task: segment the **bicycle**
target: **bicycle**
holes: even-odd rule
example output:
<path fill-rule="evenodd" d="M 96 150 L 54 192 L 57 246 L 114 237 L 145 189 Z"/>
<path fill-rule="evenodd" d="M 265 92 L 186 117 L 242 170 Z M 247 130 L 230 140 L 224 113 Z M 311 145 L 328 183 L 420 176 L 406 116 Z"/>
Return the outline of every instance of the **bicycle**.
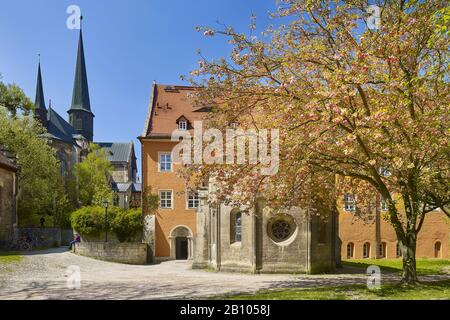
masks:
<path fill-rule="evenodd" d="M 14 250 L 23 251 L 28 251 L 32 250 L 32 244 L 24 237 L 16 241 L 14 239 L 7 247 L 8 251 L 16 251 Z"/>

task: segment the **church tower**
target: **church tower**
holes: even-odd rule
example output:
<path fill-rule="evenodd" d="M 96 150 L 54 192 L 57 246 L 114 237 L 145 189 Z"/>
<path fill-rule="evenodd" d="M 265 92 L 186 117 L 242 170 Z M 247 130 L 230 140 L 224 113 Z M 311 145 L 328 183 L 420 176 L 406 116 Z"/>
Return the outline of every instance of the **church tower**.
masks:
<path fill-rule="evenodd" d="M 39 62 L 38 67 L 37 84 L 36 89 L 35 104 L 35 108 L 34 115 L 35 113 L 35 118 L 39 120 L 41 124 L 45 127 L 47 127 L 47 110 L 45 105 L 45 101 L 44 97 L 42 79 L 40 61 Z"/>
<path fill-rule="evenodd" d="M 94 115 L 91 111 L 89 93 L 86 69 L 82 33 L 82 29 L 80 29 L 75 75 L 72 100 L 72 102 L 69 112 L 69 122 L 77 134 L 83 135 L 89 142 L 93 142 L 93 129 Z"/>

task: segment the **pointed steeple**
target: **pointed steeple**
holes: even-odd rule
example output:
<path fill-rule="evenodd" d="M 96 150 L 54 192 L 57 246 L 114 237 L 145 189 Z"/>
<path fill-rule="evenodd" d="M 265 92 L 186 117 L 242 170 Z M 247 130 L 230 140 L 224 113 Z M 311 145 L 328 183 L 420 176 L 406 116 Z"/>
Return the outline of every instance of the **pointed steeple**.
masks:
<path fill-rule="evenodd" d="M 42 123 L 44 127 L 46 127 L 47 117 L 47 110 L 45 105 L 45 101 L 44 97 L 42 80 L 41 69 L 40 61 L 39 60 L 38 67 L 37 83 L 36 87 L 35 106 L 35 117 Z"/>
<path fill-rule="evenodd" d="M 42 108 L 46 110 L 45 101 L 44 97 L 42 80 L 41 69 L 40 61 L 39 60 L 38 67 L 37 84 L 36 89 L 35 104 L 35 108 L 37 109 Z"/>
<path fill-rule="evenodd" d="M 79 38 L 77 58 L 76 66 L 74 83 L 72 100 L 71 109 L 81 109 L 86 111 L 91 112 L 89 92 L 87 76 L 85 61 L 83 40 L 82 29 L 80 29 Z"/>
<path fill-rule="evenodd" d="M 94 115 L 91 110 L 89 92 L 86 68 L 84 52 L 82 29 L 80 28 L 78 47 L 73 93 L 71 106 L 68 112 L 69 114 L 69 121 L 74 130 L 79 134 L 83 135 L 88 141 L 93 142 L 93 121 Z"/>

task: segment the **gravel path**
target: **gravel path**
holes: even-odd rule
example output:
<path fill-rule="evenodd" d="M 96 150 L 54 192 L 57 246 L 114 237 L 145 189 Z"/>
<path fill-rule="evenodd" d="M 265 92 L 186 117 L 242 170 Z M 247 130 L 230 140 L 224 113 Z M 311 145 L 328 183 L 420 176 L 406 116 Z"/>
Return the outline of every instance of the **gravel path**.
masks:
<path fill-rule="evenodd" d="M 221 273 L 190 269 L 190 263 L 183 261 L 170 261 L 155 265 L 139 266 L 116 264 L 83 257 L 73 254 L 64 249 L 53 249 L 44 251 L 35 252 L 25 255 L 20 263 L 0 265 L 0 299 L 194 299 L 211 296 L 238 293 L 250 293 L 263 289 L 299 287 L 334 286 L 349 284 L 366 284 L 366 276 L 360 273 L 327 275 L 257 275 L 230 273 Z M 67 284 L 69 277 L 68 266 L 78 266 L 81 273 L 81 287 L 77 289 L 68 289 Z M 383 280 L 390 281 L 399 280 L 395 274 L 383 275 Z M 432 276 L 422 280 L 432 280 L 446 278 L 450 276 Z"/>

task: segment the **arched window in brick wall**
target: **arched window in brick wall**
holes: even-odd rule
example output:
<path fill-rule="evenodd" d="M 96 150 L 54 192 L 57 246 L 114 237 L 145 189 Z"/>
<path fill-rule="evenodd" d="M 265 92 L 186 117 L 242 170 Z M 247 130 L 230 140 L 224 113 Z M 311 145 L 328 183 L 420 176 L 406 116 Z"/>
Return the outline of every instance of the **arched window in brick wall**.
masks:
<path fill-rule="evenodd" d="M 439 241 L 435 242 L 434 247 L 434 254 L 435 258 L 442 258 L 441 243 L 442 242 Z"/>
<path fill-rule="evenodd" d="M 363 258 L 369 258 L 370 256 L 370 244 L 371 243 L 368 242 L 364 243 L 363 248 Z"/>
<path fill-rule="evenodd" d="M 351 242 L 347 244 L 347 259 L 351 259 L 354 258 L 354 243 Z"/>

